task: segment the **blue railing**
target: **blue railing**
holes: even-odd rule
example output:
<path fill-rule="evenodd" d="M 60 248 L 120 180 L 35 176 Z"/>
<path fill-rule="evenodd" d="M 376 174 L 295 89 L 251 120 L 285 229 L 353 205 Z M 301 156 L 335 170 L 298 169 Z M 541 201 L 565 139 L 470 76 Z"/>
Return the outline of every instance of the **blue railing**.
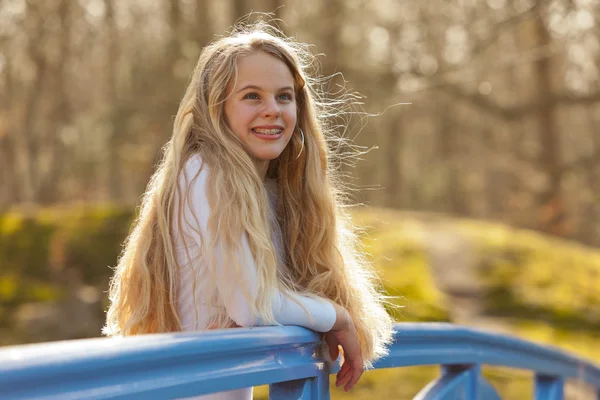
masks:
<path fill-rule="evenodd" d="M 118 339 L 99 338 L 0 348 L 0 398 L 15 399 L 99 399 L 132 398 L 157 399 L 178 398 L 246 387 L 270 384 L 270 399 L 329 399 L 329 374 L 338 371 L 339 365 L 330 366 L 321 355 L 320 335 L 300 327 L 267 327 L 247 329 L 234 329 L 193 334 L 189 333 L 150 335 Z M 424 388 L 416 398 L 421 400 L 462 399 L 501 399 L 496 391 L 480 374 L 480 366 L 485 364 L 532 370 L 535 374 L 535 398 L 547 400 L 563 399 L 564 380 L 574 378 L 595 388 L 596 397 L 600 400 L 600 368 L 563 352 L 514 338 L 447 324 L 398 324 L 395 328 L 395 340 L 389 355 L 375 364 L 375 368 L 386 368 L 438 364 L 442 366 L 441 377 Z"/>

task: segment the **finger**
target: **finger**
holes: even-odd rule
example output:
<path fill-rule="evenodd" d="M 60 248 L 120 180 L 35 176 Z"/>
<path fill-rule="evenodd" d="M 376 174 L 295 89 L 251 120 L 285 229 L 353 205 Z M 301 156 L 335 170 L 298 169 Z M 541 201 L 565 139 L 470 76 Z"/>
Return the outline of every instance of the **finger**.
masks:
<path fill-rule="evenodd" d="M 353 382 L 353 378 L 351 378 L 349 382 L 344 386 L 344 391 L 347 392 L 352 389 L 354 385 L 353 386 L 352 380 Z"/>
<path fill-rule="evenodd" d="M 344 363 L 340 369 L 340 370 L 337 375 L 336 380 L 336 386 L 341 386 L 343 381 L 345 384 L 345 378 L 350 372 L 350 367 L 348 363 Z"/>
<path fill-rule="evenodd" d="M 341 378 L 339 380 L 336 384 L 337 387 L 347 386 L 347 385 L 350 381 L 352 377 L 352 371 L 348 372 Z"/>
<path fill-rule="evenodd" d="M 351 379 L 353 374 L 353 372 L 351 366 L 339 371 L 338 376 L 338 378 L 336 384 L 336 386 L 343 386 L 347 384 Z"/>
<path fill-rule="evenodd" d="M 340 386 L 344 385 L 344 389 L 346 392 L 349 390 L 354 386 L 354 382 L 356 378 L 357 372 L 357 364 L 358 363 L 354 362 L 352 364 L 348 363 L 349 365 L 349 369 L 347 373 L 344 377 L 344 380 L 340 382 Z"/>
<path fill-rule="evenodd" d="M 363 367 L 359 365 L 355 368 L 353 368 L 353 374 L 349 382 L 345 385 L 344 389 L 346 392 L 353 388 L 360 378 L 362 374 L 364 371 Z"/>
<path fill-rule="evenodd" d="M 353 373 L 347 383 L 346 383 L 344 387 L 344 391 L 347 392 L 353 388 L 360 375 L 357 371 L 353 371 Z"/>
<path fill-rule="evenodd" d="M 345 362 L 340 369 L 339 373 L 338 371 L 336 382 L 337 386 L 340 386 L 340 383 L 342 379 L 343 378 L 348 374 L 350 370 L 349 365 L 348 366 Z"/>

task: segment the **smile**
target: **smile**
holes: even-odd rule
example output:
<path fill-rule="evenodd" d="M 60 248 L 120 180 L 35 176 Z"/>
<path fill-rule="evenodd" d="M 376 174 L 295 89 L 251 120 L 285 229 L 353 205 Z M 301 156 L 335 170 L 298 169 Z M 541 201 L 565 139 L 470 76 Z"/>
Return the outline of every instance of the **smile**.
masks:
<path fill-rule="evenodd" d="M 278 135 L 284 130 L 280 129 L 270 129 L 256 128 L 252 128 L 251 130 L 256 133 L 263 135 Z"/>

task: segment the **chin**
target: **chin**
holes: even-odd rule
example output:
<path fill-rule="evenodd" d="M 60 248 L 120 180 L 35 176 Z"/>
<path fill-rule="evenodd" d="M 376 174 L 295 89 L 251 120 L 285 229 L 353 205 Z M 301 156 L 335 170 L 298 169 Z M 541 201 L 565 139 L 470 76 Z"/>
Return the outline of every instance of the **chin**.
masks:
<path fill-rule="evenodd" d="M 259 160 L 260 161 L 270 161 L 275 159 L 279 157 L 282 153 L 282 151 L 276 151 L 270 150 L 272 151 L 254 151 L 252 152 L 255 159 Z"/>

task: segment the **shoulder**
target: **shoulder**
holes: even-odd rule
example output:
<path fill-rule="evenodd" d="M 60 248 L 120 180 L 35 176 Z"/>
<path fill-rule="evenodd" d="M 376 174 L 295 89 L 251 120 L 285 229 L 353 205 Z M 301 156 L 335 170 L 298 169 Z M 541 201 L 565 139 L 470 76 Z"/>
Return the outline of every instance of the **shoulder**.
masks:
<path fill-rule="evenodd" d="M 190 185 L 196 185 L 198 181 L 201 182 L 205 182 L 207 178 L 209 169 L 207 164 L 202 158 L 200 154 L 193 154 L 185 161 L 179 174 L 178 178 L 180 186 L 186 187 Z"/>
<path fill-rule="evenodd" d="M 184 163 L 182 168 L 182 172 L 189 176 L 191 174 L 192 176 L 196 174 L 202 170 L 207 168 L 206 164 L 202 158 L 200 154 L 197 153 L 190 156 Z"/>
<path fill-rule="evenodd" d="M 190 212 L 197 217 L 201 217 L 205 212 L 210 209 L 207 193 L 208 169 L 207 164 L 198 153 L 189 157 L 184 163 L 178 177 L 176 196 L 185 204 L 184 208 L 186 212 Z"/>
<path fill-rule="evenodd" d="M 193 154 L 185 161 L 178 175 L 176 191 L 184 197 L 190 195 L 193 203 L 203 200 L 205 200 L 206 194 L 205 194 L 208 178 L 208 165 L 199 154 Z"/>

